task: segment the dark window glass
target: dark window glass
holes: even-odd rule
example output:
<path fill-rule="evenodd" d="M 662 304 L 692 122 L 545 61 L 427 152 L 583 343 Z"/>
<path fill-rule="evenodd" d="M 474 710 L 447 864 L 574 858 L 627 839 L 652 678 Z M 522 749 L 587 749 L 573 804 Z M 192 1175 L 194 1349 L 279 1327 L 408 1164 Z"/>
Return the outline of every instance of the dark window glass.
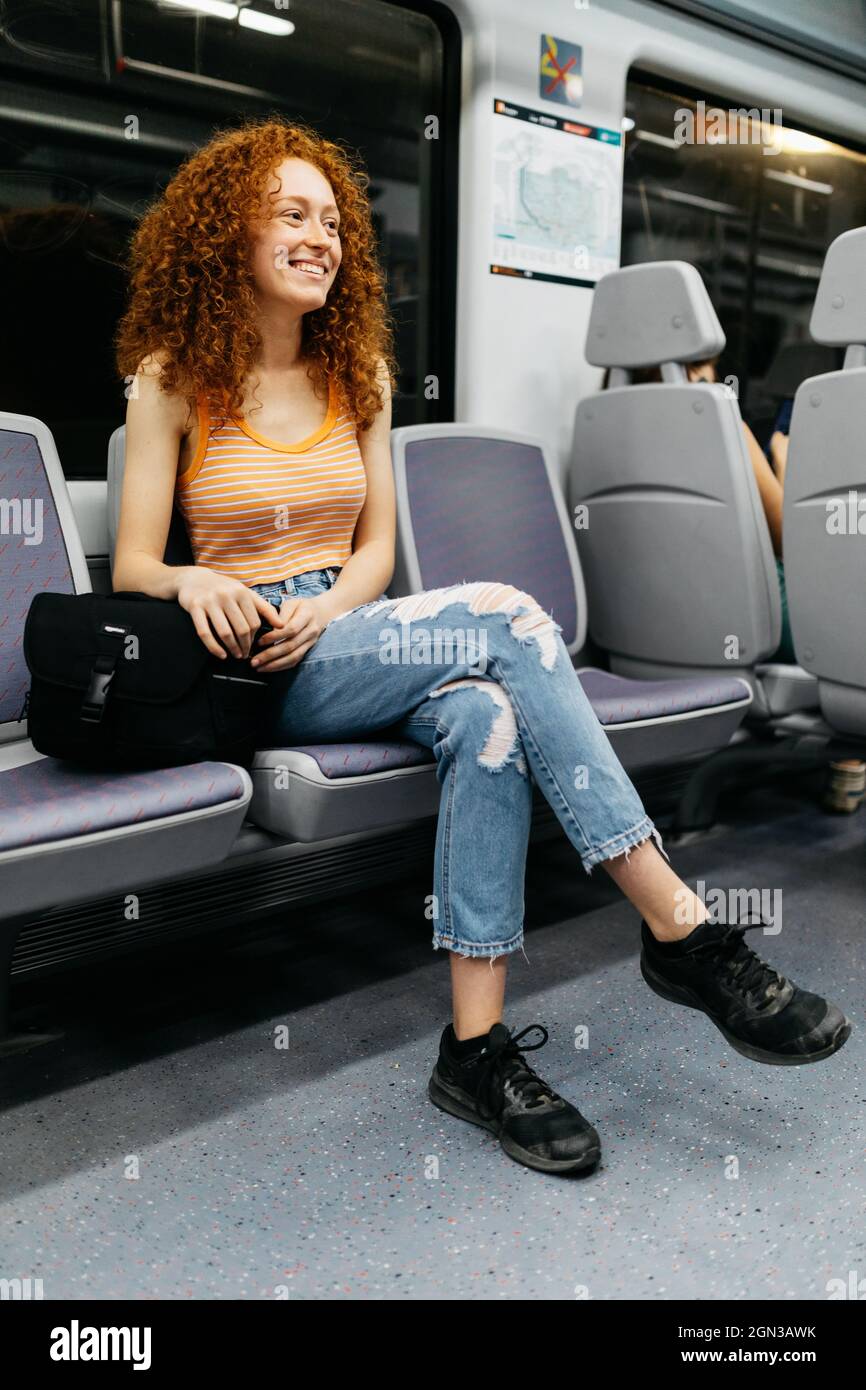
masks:
<path fill-rule="evenodd" d="M 727 115 L 746 103 L 671 89 L 659 78 L 633 72 L 627 87 L 622 264 L 678 258 L 692 263 L 700 270 L 726 334 L 727 344 L 717 370 L 720 378 L 736 376 L 742 412 L 763 444 L 780 405 L 807 376 L 834 369 L 840 354 L 811 341 L 809 323 L 825 251 L 839 233 L 866 223 L 866 157 L 858 151 L 770 119 L 769 125 Z M 725 120 L 710 126 L 713 111 L 725 112 Z M 683 132 L 697 137 L 683 142 Z"/>
<path fill-rule="evenodd" d="M 395 326 L 399 379 L 393 405 L 394 425 L 452 418 L 455 257 L 457 26 L 440 27 L 438 6 L 419 2 L 418 9 L 377 0 L 291 0 L 291 5 L 255 0 L 229 20 L 160 0 L 7 0 L 0 4 L 0 278 L 7 328 L 0 351 L 0 402 L 3 408 L 43 418 L 54 432 L 67 478 L 103 477 L 108 435 L 124 419 L 125 400 L 113 366 L 113 335 L 125 302 L 124 253 L 138 216 L 166 185 L 180 162 L 214 132 L 249 115 L 287 114 L 358 150 L 369 171 L 374 223 Z M 438 119 L 438 138 L 428 138 L 431 116 Z"/>

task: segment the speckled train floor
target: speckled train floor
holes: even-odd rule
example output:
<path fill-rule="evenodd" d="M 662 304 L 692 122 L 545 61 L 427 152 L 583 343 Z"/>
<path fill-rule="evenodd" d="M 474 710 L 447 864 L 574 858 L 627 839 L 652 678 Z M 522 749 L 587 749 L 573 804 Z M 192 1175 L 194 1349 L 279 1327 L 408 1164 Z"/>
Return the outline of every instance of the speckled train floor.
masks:
<path fill-rule="evenodd" d="M 599 873 L 587 880 L 562 842 L 534 848 L 528 882 L 527 956 L 512 958 L 506 1020 L 515 1030 L 540 1020 L 551 1041 L 529 1059 L 597 1125 L 603 1140 L 603 1165 L 590 1176 L 567 1180 L 529 1172 L 506 1157 L 492 1135 L 439 1113 L 426 1098 L 426 1085 L 450 999 L 447 957 L 430 948 L 422 883 L 405 883 L 315 910 L 233 948 L 197 943 L 37 987 L 37 1004 L 51 1009 L 68 1031 L 62 1042 L 2 1062 L 0 1277 L 42 1278 L 45 1299 L 590 1299 L 826 1300 L 829 1280 L 866 1276 L 863 1157 L 866 809 L 851 818 L 827 818 L 804 800 L 775 793 L 762 804 L 753 796 L 735 824 L 673 855 L 683 876 L 715 886 L 783 889 L 783 930 L 776 936 L 749 935 L 756 950 L 799 982 L 835 998 L 855 1022 L 853 1037 L 834 1059 L 804 1068 L 767 1067 L 739 1058 L 705 1018 L 663 1003 L 639 976 L 636 916 Z M 575 1029 L 587 1026 L 589 1047 L 575 1048 Z"/>

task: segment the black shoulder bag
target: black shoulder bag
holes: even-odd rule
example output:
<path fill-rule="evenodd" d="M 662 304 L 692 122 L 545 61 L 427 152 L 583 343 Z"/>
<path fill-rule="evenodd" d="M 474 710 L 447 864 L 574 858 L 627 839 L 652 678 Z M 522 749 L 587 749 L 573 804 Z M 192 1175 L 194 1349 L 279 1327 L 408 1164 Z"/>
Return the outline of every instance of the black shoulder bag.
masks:
<path fill-rule="evenodd" d="M 247 660 L 211 656 L 196 632 L 190 614 L 176 602 L 130 592 L 73 595 L 47 592 L 38 594 L 31 603 L 24 630 L 24 653 L 32 681 L 21 717 L 28 719 L 28 732 L 37 751 L 90 766 L 119 769 L 169 767 L 211 758 L 251 765 L 268 693 L 268 679 L 257 675 Z"/>

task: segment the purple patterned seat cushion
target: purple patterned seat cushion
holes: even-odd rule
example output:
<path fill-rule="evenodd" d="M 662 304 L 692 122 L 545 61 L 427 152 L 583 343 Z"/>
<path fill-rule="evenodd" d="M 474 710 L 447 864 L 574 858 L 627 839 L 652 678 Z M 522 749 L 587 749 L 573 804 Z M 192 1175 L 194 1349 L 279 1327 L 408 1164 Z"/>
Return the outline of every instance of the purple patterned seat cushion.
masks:
<path fill-rule="evenodd" d="M 239 799 L 244 795 L 244 783 L 237 769 L 226 763 L 204 762 L 146 772 L 108 773 L 87 770 L 53 758 L 46 758 L 0 772 L 0 852 L 113 829 L 120 829 L 180 813 L 201 810 Z"/>
<path fill-rule="evenodd" d="M 613 725 L 691 713 L 749 699 L 749 687 L 742 679 L 735 677 L 687 677 L 661 681 L 625 678 L 599 669 L 587 669 L 577 673 L 601 725 Z"/>
<path fill-rule="evenodd" d="M 287 751 L 305 754 L 314 759 L 323 775 L 329 779 L 339 779 L 391 771 L 436 762 L 432 750 L 412 742 L 399 740 L 378 742 L 372 740 L 364 743 L 340 743 L 297 746 Z"/>

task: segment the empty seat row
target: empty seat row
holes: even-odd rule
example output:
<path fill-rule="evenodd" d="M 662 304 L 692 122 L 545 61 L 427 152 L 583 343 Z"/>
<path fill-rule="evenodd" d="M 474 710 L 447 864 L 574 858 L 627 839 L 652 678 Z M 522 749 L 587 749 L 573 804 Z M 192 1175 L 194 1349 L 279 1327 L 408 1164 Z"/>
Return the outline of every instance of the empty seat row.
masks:
<path fill-rule="evenodd" d="M 810 324 L 817 373 L 800 382 L 794 398 L 783 499 L 784 570 L 796 665 L 768 661 L 780 640 L 780 595 L 771 544 L 733 390 L 687 379 L 685 364 L 715 357 L 725 345 L 724 334 L 698 271 L 684 262 L 659 262 L 628 267 L 605 276 L 595 290 L 585 357 L 611 373 L 610 389 L 584 397 L 577 406 L 568 479 L 569 502 L 582 513 L 581 556 L 587 580 L 591 638 L 608 653 L 611 670 L 634 678 L 736 672 L 750 683 L 755 699 L 747 716 L 780 733 L 800 733 L 861 751 L 866 732 L 866 639 L 863 596 L 866 571 L 866 476 L 862 452 L 866 430 L 866 226 L 842 233 L 827 250 Z M 660 383 L 636 383 L 632 374 L 643 368 L 659 368 Z M 806 362 L 805 344 L 792 356 Z M 844 349 L 840 370 L 831 360 Z"/>

